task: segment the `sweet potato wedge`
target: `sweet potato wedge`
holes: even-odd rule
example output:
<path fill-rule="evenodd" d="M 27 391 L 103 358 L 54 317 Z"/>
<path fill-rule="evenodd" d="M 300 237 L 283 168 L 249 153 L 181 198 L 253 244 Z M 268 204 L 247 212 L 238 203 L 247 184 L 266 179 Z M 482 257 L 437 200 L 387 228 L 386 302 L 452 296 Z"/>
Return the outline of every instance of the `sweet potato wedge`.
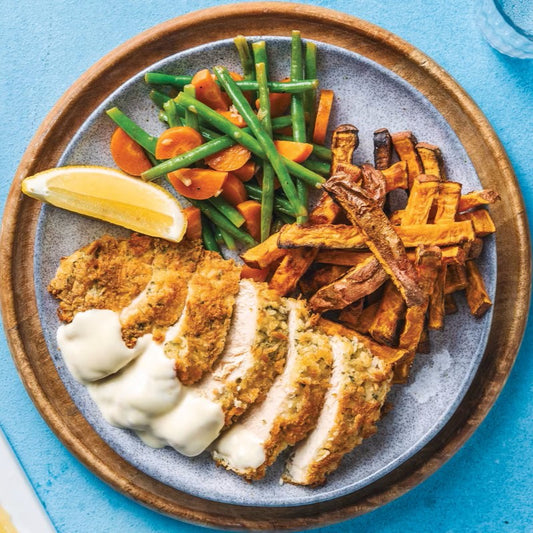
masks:
<path fill-rule="evenodd" d="M 465 267 L 462 265 L 447 265 L 446 270 L 444 289 L 444 294 L 451 294 L 460 290 L 464 290 L 467 285 L 467 280 Z"/>
<path fill-rule="evenodd" d="M 398 161 L 389 167 L 385 169 L 381 170 L 385 178 L 386 186 L 386 191 L 387 193 L 393 190 L 398 189 L 406 189 L 409 187 L 409 183 L 407 171 L 407 163 L 404 161 Z"/>
<path fill-rule="evenodd" d="M 392 346 L 397 342 L 397 334 L 399 325 L 404 316 L 406 307 L 403 298 L 393 283 L 389 280 L 385 285 L 381 301 L 368 332 L 372 338 L 381 344 Z"/>
<path fill-rule="evenodd" d="M 454 297 L 453 294 L 447 294 L 444 299 L 445 309 L 445 313 L 446 315 L 455 314 L 458 310 L 458 308 Z"/>
<path fill-rule="evenodd" d="M 313 226 L 305 226 L 293 224 L 283 226 L 279 233 L 278 244 L 281 248 L 292 248 L 305 247 L 338 250 L 363 250 L 370 248 L 363 233 L 355 226 L 339 224 L 325 224 Z M 406 248 L 414 248 L 420 245 L 452 246 L 472 241 L 476 238 L 471 221 L 454 222 L 446 224 L 421 224 L 406 226 L 392 226 L 387 219 L 387 222 Z M 379 227 L 374 229 L 379 232 Z"/>
<path fill-rule="evenodd" d="M 382 209 L 358 186 L 348 184 L 334 175 L 323 187 L 344 210 L 349 220 L 363 232 L 366 245 L 379 261 L 386 273 L 390 276 L 402 295 L 408 306 L 414 305 L 422 301 L 423 295 L 418 285 L 417 274 L 412 264 L 407 257 L 404 245 Z"/>
<path fill-rule="evenodd" d="M 419 175 L 425 173 L 419 156 L 415 148 L 417 141 L 412 132 L 408 131 L 404 131 L 402 132 L 398 132 L 391 135 L 393 145 L 396 152 L 401 160 L 406 161 L 409 180 L 409 188 L 411 187 L 415 178 Z"/>
<path fill-rule="evenodd" d="M 446 181 L 446 174 L 442 154 L 440 148 L 434 145 L 422 142 L 418 142 L 415 147 L 416 151 L 418 154 L 422 164 L 424 174 L 435 176 L 441 181 Z"/>
<path fill-rule="evenodd" d="M 295 250 L 286 250 L 286 253 L 278 266 L 275 270 L 269 282 L 269 287 L 277 292 L 279 295 L 284 296 L 292 292 L 296 287 L 298 282 L 311 265 L 316 255 L 317 251 L 313 249 L 297 249 Z"/>
<path fill-rule="evenodd" d="M 371 351 L 371 353 L 392 365 L 403 359 L 407 355 L 407 351 L 384 346 L 377 343 L 368 337 L 360 334 L 352 329 L 326 319 L 320 318 L 318 321 L 318 325 L 322 331 L 329 335 L 341 335 L 350 338 L 355 338 Z"/>
<path fill-rule="evenodd" d="M 334 250 L 322 249 L 318 253 L 316 259 L 317 262 L 326 264 L 346 266 L 352 267 L 360 263 L 372 255 L 371 252 L 365 251 L 359 252 L 361 251 Z"/>
<path fill-rule="evenodd" d="M 364 300 L 360 300 L 348 306 L 340 312 L 338 317 L 339 321 L 348 327 L 354 329 L 356 328 L 361 314 L 363 309 Z"/>
<path fill-rule="evenodd" d="M 384 170 L 391 166 L 392 154 L 392 139 L 390 133 L 386 128 L 382 128 L 375 131 L 373 135 L 374 145 L 374 165 L 377 170 Z"/>
<path fill-rule="evenodd" d="M 488 310 L 491 306 L 492 302 L 486 290 L 484 282 L 480 272 L 475 262 L 473 261 L 467 261 L 465 269 L 467 278 L 466 297 L 471 313 L 478 318 L 482 317 Z"/>
<path fill-rule="evenodd" d="M 274 233 L 261 243 L 247 250 L 241 256 L 244 262 L 252 268 L 261 269 L 268 267 L 275 261 L 285 256 L 286 250 L 279 248 L 277 244 L 279 233 Z"/>
<path fill-rule="evenodd" d="M 429 329 L 440 330 L 444 327 L 445 309 L 445 292 L 444 292 L 446 272 L 446 266 L 443 264 L 440 269 L 435 281 L 432 291 L 430 295 L 427 325 Z"/>
<path fill-rule="evenodd" d="M 439 183 L 437 178 L 422 175 L 417 177 L 412 181 L 410 194 L 405 208 L 402 215 L 401 221 L 401 225 L 426 224 L 434 201 L 437 197 L 439 193 Z"/>
<path fill-rule="evenodd" d="M 462 196 L 461 196 L 458 207 L 458 212 L 462 213 L 462 212 L 466 211 L 494 203 L 500 199 L 500 195 L 496 191 L 489 189 L 485 189 L 483 190 L 470 192 Z"/>
<path fill-rule="evenodd" d="M 496 231 L 495 225 L 487 209 L 481 208 L 457 215 L 456 220 L 463 221 L 470 220 L 473 224 L 476 237 L 484 237 L 490 235 Z"/>
<path fill-rule="evenodd" d="M 343 124 L 336 128 L 332 135 L 331 148 L 332 154 L 331 171 L 333 175 L 336 172 L 338 163 L 351 163 L 354 151 L 359 145 L 358 129 L 354 126 L 349 124 Z"/>
<path fill-rule="evenodd" d="M 343 276 L 349 268 L 348 266 L 331 265 L 327 265 L 313 271 L 309 271 L 299 280 L 299 287 L 304 297 L 308 298 L 315 293 L 322 287 L 331 283 Z"/>
<path fill-rule="evenodd" d="M 433 223 L 442 223 L 453 222 L 457 214 L 462 185 L 456 182 L 445 182 L 439 184 L 439 193 L 435 202 L 435 210 L 433 218 Z"/>
<path fill-rule="evenodd" d="M 312 310 L 321 313 L 329 310 L 342 309 L 354 302 L 359 300 L 372 293 L 376 290 L 386 281 L 388 276 L 381 266 L 378 260 L 374 256 L 370 256 L 364 261 L 358 265 L 350 269 L 341 277 L 329 284 L 322 287 L 310 298 L 309 303 Z"/>
<path fill-rule="evenodd" d="M 395 368 L 394 382 L 405 382 L 409 374 L 409 370 L 411 366 L 425 327 L 425 318 L 429 303 L 431 293 L 441 267 L 441 253 L 439 247 L 428 247 L 426 248 L 419 248 L 416 267 L 418 274 L 419 283 L 424 296 L 422 301 L 418 304 L 410 307 L 406 310 L 404 327 L 400 335 L 398 347 L 408 351 L 409 355 L 400 362 Z"/>

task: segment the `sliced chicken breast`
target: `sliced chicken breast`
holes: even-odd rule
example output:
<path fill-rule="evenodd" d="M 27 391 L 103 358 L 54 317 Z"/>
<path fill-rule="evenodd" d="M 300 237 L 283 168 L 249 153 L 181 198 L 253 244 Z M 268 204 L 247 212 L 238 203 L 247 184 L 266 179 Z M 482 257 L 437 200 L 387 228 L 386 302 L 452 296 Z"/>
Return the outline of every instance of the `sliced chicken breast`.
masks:
<path fill-rule="evenodd" d="M 376 422 L 380 419 L 382 406 L 389 391 L 392 377 L 391 366 L 374 356 L 355 338 L 351 339 L 338 335 L 329 336 L 333 357 L 333 367 L 330 386 L 326 394 L 325 402 L 316 426 L 306 439 L 297 445 L 287 463 L 282 479 L 286 482 L 302 485 L 318 485 L 324 483 L 328 474 L 337 468 L 343 456 L 376 431 Z"/>
<path fill-rule="evenodd" d="M 316 424 L 328 385 L 332 362 L 331 349 L 327 337 L 313 327 L 304 300 L 286 300 L 289 308 L 289 347 L 284 370 L 275 380 L 264 401 L 251 409 L 242 420 L 235 424 L 214 444 L 213 457 L 217 463 L 250 480 L 262 478 L 268 466 L 272 464 L 285 448 L 295 444 L 305 437 Z"/>
<path fill-rule="evenodd" d="M 133 234 L 129 239 L 117 239 L 109 235 L 105 235 L 78 250 L 69 256 L 62 258 L 56 273 L 48 287 L 49 292 L 59 300 L 58 315 L 61 321 L 70 323 L 76 313 L 92 309 L 104 309 L 118 311 L 126 306 L 143 291 L 152 276 L 152 263 L 154 256 L 154 238 Z"/>
<path fill-rule="evenodd" d="M 287 308 L 282 299 L 265 284 L 243 279 L 239 285 L 239 292 L 235 301 L 234 311 L 224 350 L 215 365 L 212 372 L 194 387 L 198 393 L 220 405 L 224 413 L 225 427 L 229 425 L 253 404 L 262 400 L 277 374 L 283 369 L 287 348 Z"/>
<path fill-rule="evenodd" d="M 129 348 L 133 346 L 138 338 L 148 333 L 152 333 L 155 342 L 162 342 L 167 328 L 177 322 L 183 310 L 187 294 L 187 285 L 199 262 L 203 251 L 200 241 L 191 241 L 185 240 L 177 244 L 154 238 L 154 257 L 152 263 L 152 274 L 150 279 L 142 292 L 127 305 L 120 313 L 120 321 L 122 326 L 123 338 Z"/>
<path fill-rule="evenodd" d="M 175 361 L 176 373 L 182 383 L 190 385 L 200 380 L 212 367 L 224 348 L 232 317 L 236 294 L 239 288 L 240 268 L 232 261 L 223 259 L 217 252 L 205 252 L 201 261 L 189 282 L 185 306 L 178 322 L 167 331 L 164 346 L 165 354 Z"/>

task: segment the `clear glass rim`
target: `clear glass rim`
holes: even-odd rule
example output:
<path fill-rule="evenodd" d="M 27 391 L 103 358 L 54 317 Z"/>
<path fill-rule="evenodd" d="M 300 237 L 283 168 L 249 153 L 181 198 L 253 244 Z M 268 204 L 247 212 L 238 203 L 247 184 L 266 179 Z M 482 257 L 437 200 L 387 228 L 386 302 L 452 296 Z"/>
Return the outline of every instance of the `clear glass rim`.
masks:
<path fill-rule="evenodd" d="M 501 4 L 501 0 L 492 0 L 496 8 L 505 21 L 518 33 L 528 39 L 533 39 L 533 33 L 530 32 L 519 26 L 506 14 L 504 9 Z"/>

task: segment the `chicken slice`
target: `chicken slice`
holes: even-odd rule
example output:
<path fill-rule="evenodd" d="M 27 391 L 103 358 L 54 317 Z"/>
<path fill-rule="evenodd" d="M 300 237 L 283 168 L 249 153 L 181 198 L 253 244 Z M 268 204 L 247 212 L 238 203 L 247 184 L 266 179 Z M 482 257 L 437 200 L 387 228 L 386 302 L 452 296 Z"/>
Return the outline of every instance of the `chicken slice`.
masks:
<path fill-rule="evenodd" d="M 121 311 L 120 316 L 124 341 L 128 347 L 134 346 L 138 338 L 151 332 L 156 342 L 162 342 L 167 328 L 177 322 L 183 310 L 187 294 L 187 285 L 198 264 L 202 254 L 201 242 L 184 240 L 177 245 L 160 239 L 153 239 L 154 253 L 152 264 L 152 275 L 142 292 L 135 298 Z"/>
<path fill-rule="evenodd" d="M 51 294 L 59 299 L 58 316 L 63 322 L 71 322 L 76 313 L 92 309 L 106 309 L 117 311 L 128 305 L 146 286 L 152 275 L 151 263 L 154 257 L 153 238 L 134 234 L 128 239 L 119 239 L 106 235 L 81 248 L 69 256 L 62 258 L 55 276 L 50 283 L 48 289 Z"/>
<path fill-rule="evenodd" d="M 326 394 L 325 402 L 316 426 L 306 439 L 297 445 L 287 463 L 282 477 L 283 481 L 300 485 L 319 485 L 326 481 L 326 476 L 337 468 L 343 456 L 376 431 L 376 422 L 380 419 L 382 406 L 389 391 L 392 377 L 391 365 L 374 356 L 355 338 L 351 339 L 334 334 L 330 339 L 333 356 L 333 367 L 330 386 Z"/>
<path fill-rule="evenodd" d="M 312 430 L 317 421 L 329 382 L 332 360 L 331 349 L 327 336 L 313 328 L 304 300 L 286 300 L 289 308 L 289 347 L 284 370 L 275 380 L 264 401 L 252 408 L 242 420 L 234 425 L 214 444 L 213 457 L 217 463 L 250 480 L 263 478 L 266 470 L 286 447 L 296 444 Z"/>
<path fill-rule="evenodd" d="M 239 292 L 236 298 L 231 324 L 224 349 L 211 373 L 195 386 L 196 392 L 220 405 L 224 413 L 225 427 L 229 425 L 253 404 L 262 400 L 270 387 L 275 377 L 283 369 L 287 348 L 287 309 L 282 299 L 265 284 L 243 279 L 239 285 Z"/>
<path fill-rule="evenodd" d="M 239 288 L 240 269 L 233 261 L 225 260 L 216 252 L 205 252 L 201 261 L 189 282 L 185 306 L 178 322 L 167 331 L 164 346 L 165 354 L 175 362 L 177 376 L 183 384 L 190 385 L 200 380 L 213 366 L 224 347 L 229 329 L 236 295 Z"/>

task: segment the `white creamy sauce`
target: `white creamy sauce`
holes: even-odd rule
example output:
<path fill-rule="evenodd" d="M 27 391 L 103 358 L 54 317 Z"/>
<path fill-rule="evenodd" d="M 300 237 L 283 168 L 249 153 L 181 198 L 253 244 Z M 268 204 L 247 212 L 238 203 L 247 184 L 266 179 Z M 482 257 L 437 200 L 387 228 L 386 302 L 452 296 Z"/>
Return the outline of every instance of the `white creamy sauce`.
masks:
<path fill-rule="evenodd" d="M 264 442 L 255 434 L 246 428 L 234 426 L 231 430 L 226 433 L 217 441 L 215 455 L 225 459 L 235 468 L 239 470 L 245 470 L 251 468 L 255 469 L 261 466 L 265 462 L 266 458 L 264 448 Z"/>
<path fill-rule="evenodd" d="M 70 324 L 61 325 L 58 329 L 57 334 L 58 345 L 67 366 L 75 378 L 82 383 L 87 383 L 104 378 L 118 371 L 139 355 L 146 347 L 147 339 L 140 339 L 134 348 L 130 349 L 123 342 L 118 314 L 110 310 L 91 309 L 76 315 Z"/>
<path fill-rule="evenodd" d="M 184 455 L 193 456 L 200 454 L 217 438 L 224 424 L 224 415 L 220 406 L 204 397 L 193 387 L 184 387 L 177 378 L 174 369 L 174 361 L 166 357 L 162 344 L 154 342 L 151 335 L 146 335 L 139 339 L 134 349 L 128 349 L 122 340 L 118 313 L 107 310 L 90 310 L 77 314 L 71 324 L 62 326 L 58 329 L 58 344 L 65 360 L 74 377 L 87 386 L 90 394 L 106 420 L 114 426 L 134 430 L 145 443 L 152 447 L 171 446 Z"/>

